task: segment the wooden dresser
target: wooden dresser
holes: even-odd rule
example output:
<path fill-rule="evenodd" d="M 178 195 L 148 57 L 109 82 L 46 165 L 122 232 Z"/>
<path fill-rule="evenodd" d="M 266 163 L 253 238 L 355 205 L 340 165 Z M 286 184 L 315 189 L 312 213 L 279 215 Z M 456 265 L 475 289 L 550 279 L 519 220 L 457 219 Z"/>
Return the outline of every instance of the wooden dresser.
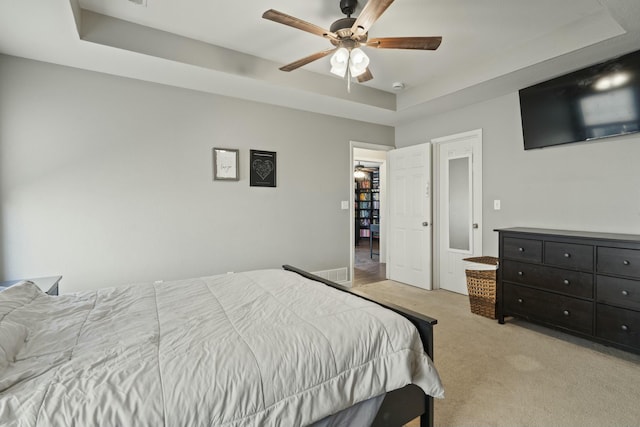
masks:
<path fill-rule="evenodd" d="M 640 354 L 640 236 L 619 234 L 525 228 L 495 229 L 499 234 L 499 264 L 497 286 L 498 320 L 502 325 L 506 316 L 514 316 Z"/>

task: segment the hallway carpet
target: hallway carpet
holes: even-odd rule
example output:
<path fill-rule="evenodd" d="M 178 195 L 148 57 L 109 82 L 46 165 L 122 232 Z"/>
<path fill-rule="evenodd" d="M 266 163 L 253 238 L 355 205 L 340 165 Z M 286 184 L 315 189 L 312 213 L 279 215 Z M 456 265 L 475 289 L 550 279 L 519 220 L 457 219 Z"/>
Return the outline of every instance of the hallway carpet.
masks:
<path fill-rule="evenodd" d="M 445 399 L 435 401 L 435 426 L 599 426 L 640 426 L 640 356 L 611 348 L 509 317 L 505 324 L 470 313 L 468 297 L 442 290 L 428 291 L 390 281 L 362 285 L 359 290 L 438 319 L 434 334 L 435 363 L 445 386 Z M 408 426 L 420 426 L 415 419 Z"/>

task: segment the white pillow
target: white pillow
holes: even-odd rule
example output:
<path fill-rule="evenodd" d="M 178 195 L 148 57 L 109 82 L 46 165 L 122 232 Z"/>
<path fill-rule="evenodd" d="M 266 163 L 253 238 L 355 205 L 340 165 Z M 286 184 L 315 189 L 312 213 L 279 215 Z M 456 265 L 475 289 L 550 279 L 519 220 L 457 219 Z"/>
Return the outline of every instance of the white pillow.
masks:
<path fill-rule="evenodd" d="M 33 301 L 37 297 L 43 293 L 33 282 L 27 281 L 22 281 L 5 289 L 0 292 L 0 321 L 2 321 L 5 316 L 15 310 L 25 306 Z"/>
<path fill-rule="evenodd" d="M 27 326 L 5 319 L 0 322 L 0 372 L 7 368 L 8 364 L 14 362 L 16 356 L 26 341 L 28 334 Z"/>

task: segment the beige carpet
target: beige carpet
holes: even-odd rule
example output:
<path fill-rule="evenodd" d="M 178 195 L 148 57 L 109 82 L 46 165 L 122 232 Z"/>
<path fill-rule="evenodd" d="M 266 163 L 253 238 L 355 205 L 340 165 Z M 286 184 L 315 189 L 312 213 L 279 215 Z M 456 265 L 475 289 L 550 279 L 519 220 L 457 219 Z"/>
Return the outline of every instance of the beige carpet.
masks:
<path fill-rule="evenodd" d="M 445 386 L 446 399 L 435 401 L 435 425 L 440 426 L 640 426 L 640 356 L 614 349 L 510 318 L 505 325 L 470 312 L 468 297 L 442 290 L 427 291 L 390 281 L 358 286 L 359 290 L 438 319 L 434 335 L 435 363 Z"/>

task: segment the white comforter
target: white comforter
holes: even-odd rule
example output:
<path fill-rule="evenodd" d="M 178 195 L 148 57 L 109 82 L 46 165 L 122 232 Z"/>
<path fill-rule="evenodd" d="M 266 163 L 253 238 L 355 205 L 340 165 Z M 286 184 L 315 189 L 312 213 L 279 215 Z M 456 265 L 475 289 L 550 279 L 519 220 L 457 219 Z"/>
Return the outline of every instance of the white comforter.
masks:
<path fill-rule="evenodd" d="M 368 398 L 414 383 L 432 396 L 443 397 L 442 385 L 430 360 L 425 356 L 416 330 L 406 319 L 376 305 L 283 270 L 266 270 L 154 284 L 144 284 L 50 297 L 28 282 L 0 292 L 0 426 L 123 426 L 183 427 L 209 426 L 304 426 Z"/>

